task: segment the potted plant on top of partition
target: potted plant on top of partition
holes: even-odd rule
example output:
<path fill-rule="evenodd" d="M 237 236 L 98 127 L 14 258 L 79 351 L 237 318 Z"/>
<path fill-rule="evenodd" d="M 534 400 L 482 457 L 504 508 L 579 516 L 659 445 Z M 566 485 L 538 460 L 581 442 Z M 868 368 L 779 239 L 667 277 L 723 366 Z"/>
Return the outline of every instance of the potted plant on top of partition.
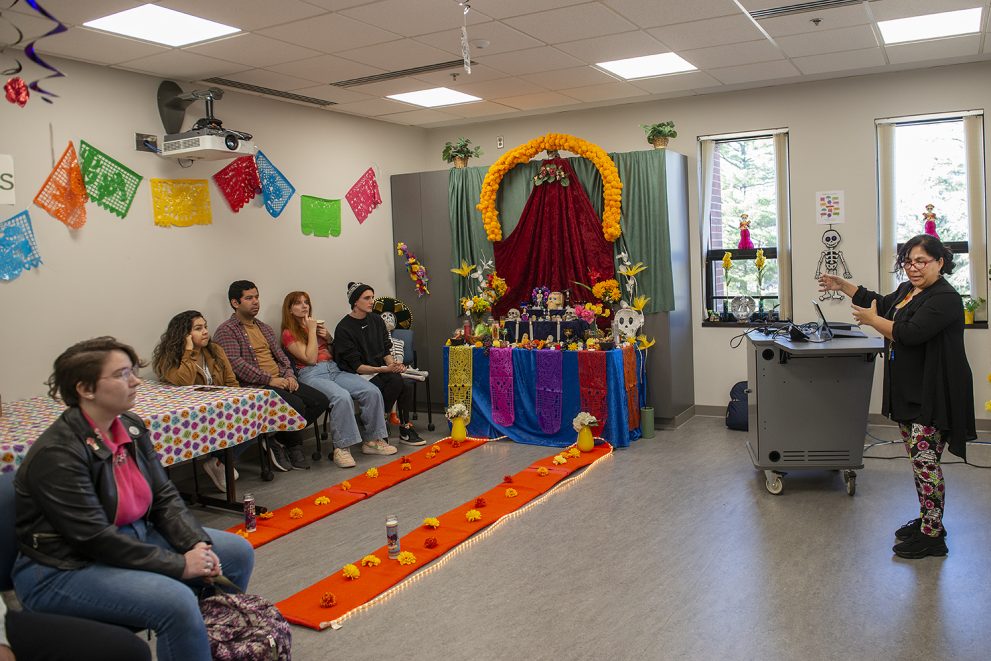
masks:
<path fill-rule="evenodd" d="M 644 124 L 640 126 L 646 133 L 647 142 L 651 144 L 658 149 L 665 148 L 668 144 L 670 138 L 677 138 L 677 133 L 673 121 L 665 121 L 653 124 Z"/>
<path fill-rule="evenodd" d="M 480 157 L 483 153 L 480 146 L 472 147 L 470 138 L 460 137 L 454 143 L 447 141 L 442 152 L 442 159 L 449 163 L 453 162 L 456 168 L 463 168 L 467 166 L 468 159 L 472 157 Z"/>

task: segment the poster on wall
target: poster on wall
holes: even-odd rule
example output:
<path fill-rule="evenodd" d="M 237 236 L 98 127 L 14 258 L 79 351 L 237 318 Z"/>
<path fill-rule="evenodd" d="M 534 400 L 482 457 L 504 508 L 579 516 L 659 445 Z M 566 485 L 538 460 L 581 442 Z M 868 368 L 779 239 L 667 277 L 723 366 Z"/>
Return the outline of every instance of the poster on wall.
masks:
<path fill-rule="evenodd" d="M 15 196 L 14 164 L 12 155 L 0 154 L 0 204 L 11 205 L 16 205 Z"/>
<path fill-rule="evenodd" d="M 816 212 L 817 224 L 826 225 L 845 223 L 844 191 L 816 192 Z"/>

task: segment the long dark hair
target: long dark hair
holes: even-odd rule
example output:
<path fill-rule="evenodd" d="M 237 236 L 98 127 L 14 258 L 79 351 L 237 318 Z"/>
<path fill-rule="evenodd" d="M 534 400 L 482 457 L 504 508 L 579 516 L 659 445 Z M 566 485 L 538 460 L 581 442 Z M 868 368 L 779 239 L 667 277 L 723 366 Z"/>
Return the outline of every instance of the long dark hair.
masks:
<path fill-rule="evenodd" d="M 191 332 L 193 323 L 196 318 L 206 318 L 197 310 L 187 310 L 176 315 L 170 320 L 167 327 L 153 353 L 152 360 L 152 365 L 157 375 L 161 378 L 170 370 L 179 366 L 184 351 L 186 338 Z M 219 360 L 215 344 L 211 338 L 205 349 L 213 358 Z"/>
<path fill-rule="evenodd" d="M 80 384 L 94 389 L 108 356 L 113 351 L 121 351 L 128 356 L 134 368 L 144 367 L 146 363 L 141 362 L 134 348 L 109 336 L 103 336 L 76 343 L 67 349 L 55 359 L 52 373 L 46 383 L 49 388 L 49 396 L 56 400 L 61 399 L 68 407 L 78 407 L 80 401 L 76 386 Z"/>
<path fill-rule="evenodd" d="M 926 254 L 935 259 L 943 259 L 943 265 L 939 273 L 947 275 L 952 273 L 955 267 L 952 251 L 943 244 L 938 238 L 928 234 L 921 234 L 913 237 L 904 243 L 898 251 L 894 268 L 894 272 L 901 272 L 903 263 L 908 260 L 911 252 L 916 246 L 920 246 Z"/>

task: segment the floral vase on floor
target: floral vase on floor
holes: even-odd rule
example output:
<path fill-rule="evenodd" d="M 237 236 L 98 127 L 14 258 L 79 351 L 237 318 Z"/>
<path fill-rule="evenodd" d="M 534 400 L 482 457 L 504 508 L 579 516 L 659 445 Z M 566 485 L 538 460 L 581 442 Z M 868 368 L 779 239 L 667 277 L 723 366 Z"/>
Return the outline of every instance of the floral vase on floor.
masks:
<path fill-rule="evenodd" d="M 594 436 L 590 427 L 584 426 L 578 431 L 577 446 L 580 452 L 591 452 L 594 448 Z"/>
<path fill-rule="evenodd" d="M 457 417 L 452 420 L 451 440 L 461 442 L 465 440 L 467 435 L 465 418 Z"/>

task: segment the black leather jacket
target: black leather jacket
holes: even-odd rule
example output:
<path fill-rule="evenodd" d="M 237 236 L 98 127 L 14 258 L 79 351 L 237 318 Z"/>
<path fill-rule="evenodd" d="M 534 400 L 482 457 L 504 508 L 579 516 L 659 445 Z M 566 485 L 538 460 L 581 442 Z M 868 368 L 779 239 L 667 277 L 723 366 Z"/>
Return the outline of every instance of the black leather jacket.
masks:
<path fill-rule="evenodd" d="M 151 488 L 152 501 L 143 519 L 169 541 L 176 551 L 169 551 L 119 532 L 114 522 L 117 509 L 117 491 L 113 473 L 111 453 L 77 407 L 69 407 L 34 443 L 15 475 L 16 534 L 21 552 L 39 563 L 65 570 L 79 569 L 96 562 L 124 568 L 150 571 L 181 579 L 185 564 L 183 554 L 200 541 L 211 542 L 210 538 L 189 511 L 162 467 L 143 422 L 136 416 L 127 412 L 120 417 L 133 442 L 126 447 Z"/>

